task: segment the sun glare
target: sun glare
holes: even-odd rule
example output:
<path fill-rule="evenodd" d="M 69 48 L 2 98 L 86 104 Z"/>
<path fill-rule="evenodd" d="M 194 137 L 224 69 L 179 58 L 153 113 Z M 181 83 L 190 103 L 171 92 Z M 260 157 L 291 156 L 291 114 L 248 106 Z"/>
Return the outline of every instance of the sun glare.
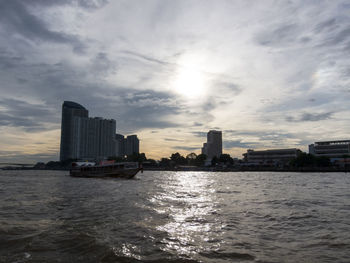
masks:
<path fill-rule="evenodd" d="M 201 69 L 198 63 L 191 62 L 187 61 L 187 63 L 183 63 L 179 66 L 174 78 L 173 87 L 174 91 L 179 94 L 189 99 L 193 99 L 201 97 L 205 94 L 206 87 L 205 75 Z"/>

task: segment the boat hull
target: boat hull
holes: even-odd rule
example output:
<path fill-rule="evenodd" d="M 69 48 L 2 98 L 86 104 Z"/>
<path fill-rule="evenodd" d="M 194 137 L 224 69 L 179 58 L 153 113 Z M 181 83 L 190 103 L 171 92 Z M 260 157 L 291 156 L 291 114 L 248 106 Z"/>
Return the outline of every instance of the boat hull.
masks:
<path fill-rule="evenodd" d="M 134 177 L 141 169 L 142 168 L 136 168 L 132 169 L 114 169 L 116 170 L 102 172 L 98 171 L 91 171 L 71 170 L 70 172 L 70 176 L 74 177 L 93 178 L 119 178 L 130 179 Z"/>

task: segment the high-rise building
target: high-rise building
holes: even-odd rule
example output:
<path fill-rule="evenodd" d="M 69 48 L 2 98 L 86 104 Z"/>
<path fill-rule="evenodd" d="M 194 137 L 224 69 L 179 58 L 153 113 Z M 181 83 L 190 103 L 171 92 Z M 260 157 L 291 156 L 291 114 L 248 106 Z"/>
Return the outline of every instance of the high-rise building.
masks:
<path fill-rule="evenodd" d="M 84 118 L 88 118 L 88 111 L 81 105 L 77 103 L 69 101 L 65 101 L 62 106 L 62 110 L 61 133 L 60 156 L 61 161 L 74 158 L 73 151 L 73 145 L 75 140 L 74 135 L 74 131 L 78 128 L 73 126 L 76 126 L 75 119 L 77 117 Z"/>
<path fill-rule="evenodd" d="M 203 154 L 207 155 L 207 157 L 210 161 L 215 155 L 218 159 L 222 153 L 222 133 L 221 131 L 211 130 L 207 133 L 207 142 L 203 144 L 202 153 Z"/>
<path fill-rule="evenodd" d="M 112 119 L 109 120 L 101 118 L 88 118 L 88 111 L 82 106 L 74 102 L 64 101 L 62 108 L 62 117 L 60 159 L 62 161 L 69 159 L 101 159 L 115 155 L 116 144 L 115 140 L 116 122 Z"/>
<path fill-rule="evenodd" d="M 126 140 L 122 134 L 117 134 L 115 135 L 116 143 L 116 156 L 120 157 L 124 157 L 126 154 Z"/>
<path fill-rule="evenodd" d="M 139 138 L 138 140 L 137 135 L 128 135 L 126 139 L 126 155 L 131 155 L 136 153 L 137 155 L 139 152 Z"/>

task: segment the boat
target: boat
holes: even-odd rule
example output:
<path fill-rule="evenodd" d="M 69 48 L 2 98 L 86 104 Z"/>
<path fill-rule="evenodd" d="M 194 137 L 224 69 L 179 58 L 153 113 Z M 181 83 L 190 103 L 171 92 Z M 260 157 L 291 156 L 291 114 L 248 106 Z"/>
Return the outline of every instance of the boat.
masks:
<path fill-rule="evenodd" d="M 103 178 L 107 177 L 118 178 L 130 179 L 134 177 L 139 171 L 143 172 L 142 166 L 137 163 L 133 162 L 128 162 L 116 163 L 109 161 L 105 162 L 95 165 L 97 164 L 93 162 L 76 162 L 72 163 L 72 167 L 70 170 L 70 176 L 74 177 L 97 178 Z"/>

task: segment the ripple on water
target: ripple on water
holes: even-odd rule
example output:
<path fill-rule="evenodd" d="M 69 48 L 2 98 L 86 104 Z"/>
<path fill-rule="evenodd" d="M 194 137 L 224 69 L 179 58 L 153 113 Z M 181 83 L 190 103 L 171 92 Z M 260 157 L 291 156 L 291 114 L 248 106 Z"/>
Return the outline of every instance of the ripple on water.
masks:
<path fill-rule="evenodd" d="M 345 174 L 243 173 L 181 172 L 146 172 L 137 176 L 137 180 L 82 180 L 71 178 L 60 172 L 34 171 L 16 172 L 15 176 L 9 172 L 0 176 L 0 262 L 185 262 L 193 263 L 200 262 L 348 262 L 350 245 L 350 212 L 347 191 L 350 185 L 349 177 Z"/>

